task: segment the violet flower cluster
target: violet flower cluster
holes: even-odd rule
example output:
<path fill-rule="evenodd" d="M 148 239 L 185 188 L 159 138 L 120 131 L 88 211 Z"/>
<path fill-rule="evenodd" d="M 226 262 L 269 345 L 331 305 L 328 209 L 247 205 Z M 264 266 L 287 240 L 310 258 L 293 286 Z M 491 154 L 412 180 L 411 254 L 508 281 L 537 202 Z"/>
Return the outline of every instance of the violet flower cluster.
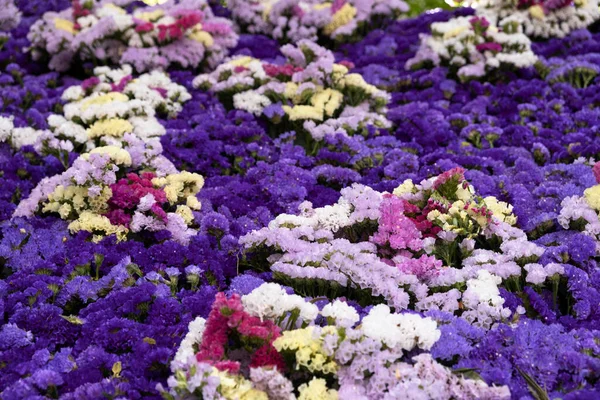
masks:
<path fill-rule="evenodd" d="M 101 32 L 94 19 L 105 11 L 117 22 L 143 12 L 197 4 L 204 15 L 201 31 L 214 15 L 232 18 L 232 11 L 217 2 L 174 1 L 151 9 L 127 0 L 87 3 L 61 0 L 14 0 L 22 21 L 12 27 L 0 52 L 0 367 L 0 398 L 48 398 L 82 399 L 179 397 L 307 399 L 360 398 L 596 398 L 600 396 L 600 302 L 597 189 L 598 131 L 598 27 L 582 20 L 561 20 L 564 37 L 530 43 L 538 61 L 531 67 L 491 70 L 479 79 L 456 80 L 457 67 L 444 63 L 429 69 L 404 69 L 433 24 L 472 15 L 474 10 L 431 11 L 414 18 L 393 21 L 390 13 L 368 19 L 372 26 L 344 24 L 353 34 L 331 39 L 315 21 L 304 25 L 284 7 L 271 9 L 284 36 L 259 36 L 238 20 L 242 33 L 228 51 L 234 60 L 247 60 L 215 79 L 221 83 L 236 75 L 252 78 L 250 91 L 272 84 L 316 85 L 310 96 L 335 86 L 329 74 L 341 65 L 387 98 L 374 123 L 326 125 L 338 113 L 313 123 L 325 132 L 317 142 L 308 132 L 304 120 L 293 123 L 272 104 L 294 108 L 294 99 L 273 97 L 260 115 L 234 104 L 234 94 L 193 87 L 198 70 L 189 64 L 169 63 L 168 77 L 153 66 L 134 82 L 135 62 L 130 70 L 112 50 L 130 51 L 128 39 L 151 37 L 157 52 L 178 42 L 157 43 L 159 33 L 177 36 L 191 19 L 160 29 L 158 13 L 146 17 L 156 30 L 90 41 L 82 31 Z M 95 123 L 77 103 L 109 92 L 144 101 L 153 123 L 92 144 L 54 138 L 63 155 L 36 152 L 36 135 L 41 131 L 58 132 L 72 123 L 89 130 Z M 92 47 L 77 52 L 68 74 L 48 71 L 49 58 L 31 60 L 29 29 L 48 12 L 61 13 L 70 6 L 64 17 Z M 544 21 L 586 8 L 584 3 L 519 3 L 523 12 L 544 10 Z M 196 196 L 168 200 L 182 186 L 170 174 L 200 174 L 206 181 Z M 315 33 L 321 45 L 279 47 L 286 34 Z M 380 11 L 391 2 L 333 2 L 322 9 L 348 12 L 372 4 Z M 171 213 L 191 222 L 171 230 L 161 217 Z M 93 106 L 103 122 L 114 109 L 110 102 Z M 113 226 L 93 224 L 104 219 L 81 217 L 92 207 Z M 61 190 L 53 184 L 69 176 L 86 180 L 80 185 L 71 179 Z M 257 243 L 250 253 L 245 241 L 261 237 L 276 244 Z M 353 88 L 338 111 L 345 111 L 358 93 Z M 513 18 L 511 25 L 528 33 L 527 23 Z M 102 154 L 111 143 L 114 162 Z M 94 71 L 94 51 L 98 64 L 114 64 Z M 60 115 L 69 123 L 48 124 Z M 212 71 L 206 56 L 198 65 Z M 99 226 L 117 230 L 112 234 L 95 229 Z"/>
<path fill-rule="evenodd" d="M 71 68 L 73 60 L 90 61 L 95 65 L 114 64 L 130 64 L 139 72 L 156 69 L 165 69 L 171 65 L 175 64 L 185 68 L 194 68 L 204 65 L 215 66 L 237 42 L 237 37 L 229 21 L 222 18 L 214 17 L 210 8 L 204 0 L 187 0 L 180 2 L 171 1 L 159 6 L 138 8 L 130 12 L 110 1 L 92 2 L 73 1 L 72 7 L 60 12 L 49 11 L 31 27 L 28 37 L 32 44 L 31 51 L 34 59 L 39 60 L 46 56 L 50 58 L 49 67 L 54 70 L 65 71 Z"/>

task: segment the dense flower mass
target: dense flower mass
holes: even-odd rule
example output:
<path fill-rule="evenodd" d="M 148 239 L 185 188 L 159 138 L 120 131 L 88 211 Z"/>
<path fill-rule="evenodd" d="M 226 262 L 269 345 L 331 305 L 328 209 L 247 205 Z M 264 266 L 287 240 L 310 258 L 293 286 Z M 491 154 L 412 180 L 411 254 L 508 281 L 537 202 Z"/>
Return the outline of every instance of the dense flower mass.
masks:
<path fill-rule="evenodd" d="M 0 399 L 302 399 L 594 399 L 600 397 L 600 143 L 598 6 L 596 1 L 482 2 L 474 9 L 454 8 L 439 0 L 416 2 L 366 0 L 320 1 L 88 0 L 0 0 Z"/>
<path fill-rule="evenodd" d="M 115 234 L 120 241 L 126 239 L 129 233 L 168 231 L 174 240 L 186 245 L 196 232 L 188 227 L 194 222 L 193 210 L 199 210 L 201 205 L 196 196 L 205 182 L 200 175 L 187 172 L 174 172 L 174 167 L 159 155 L 150 154 L 160 149 L 146 148 L 143 143 L 136 145 L 132 140 L 131 145 L 124 148 L 113 146 L 98 147 L 78 158 L 63 174 L 43 179 L 32 192 L 31 197 L 21 202 L 15 212 L 15 216 L 31 216 L 36 213 L 47 214 L 58 214 L 61 219 L 71 221 L 68 227 L 71 233 L 86 231 L 94 234 L 93 240 L 98 241 L 107 236 Z M 139 173 L 135 169 L 143 171 Z"/>
<path fill-rule="evenodd" d="M 486 16 L 494 21 L 501 21 L 508 19 L 515 21 L 522 25 L 526 34 L 530 36 L 546 38 L 551 37 L 563 37 L 575 30 L 585 28 L 600 17 L 597 0 L 558 0 L 529 1 L 485 0 L 480 7 L 477 14 Z"/>
<path fill-rule="evenodd" d="M 214 17 L 208 3 L 203 0 L 168 1 L 165 5 L 137 8 L 131 12 L 107 0 L 98 2 L 73 0 L 72 7 L 59 12 L 50 11 L 32 26 L 28 36 L 32 46 L 31 50 L 34 59 L 50 58 L 49 66 L 52 70 L 65 71 L 71 67 L 73 60 L 90 61 L 96 64 L 131 64 L 139 72 L 157 69 L 163 69 L 173 64 L 178 64 L 185 68 L 195 68 L 203 64 L 214 66 L 223 58 L 229 48 L 234 47 L 238 39 L 229 21 L 221 18 Z"/>
<path fill-rule="evenodd" d="M 208 89 L 218 94 L 221 101 L 233 108 L 246 111 L 269 121 L 277 133 L 284 133 L 294 128 L 307 147 L 317 141 L 321 141 L 325 135 L 341 133 L 347 135 L 367 133 L 369 127 L 389 128 L 390 124 L 384 115 L 389 97 L 387 93 L 366 82 L 360 74 L 349 73 L 349 63 L 336 63 L 332 52 L 307 40 L 301 40 L 297 46 L 285 45 L 280 49 L 287 59 L 284 64 L 266 63 L 248 56 L 237 57 L 217 67 L 214 72 L 196 77 L 193 84 L 197 87 Z"/>
<path fill-rule="evenodd" d="M 443 65 L 449 66 L 462 81 L 481 78 L 492 71 L 499 69 L 504 70 L 508 68 L 522 68 L 534 65 L 537 56 L 530 50 L 531 43 L 529 38 L 522 33 L 520 25 L 516 21 L 509 19 L 502 20 L 499 26 L 492 25 L 485 17 L 460 17 L 444 22 L 433 23 L 431 27 L 432 33 L 421 37 L 421 46 L 414 57 L 406 62 L 406 69 L 420 68 L 429 64 L 434 66 Z"/>
<path fill-rule="evenodd" d="M 312 41 L 325 41 L 331 38 L 337 42 L 357 40 L 364 36 L 365 32 L 381 24 L 397 18 L 409 10 L 408 4 L 401 0 L 384 1 L 380 0 L 322 1 L 256 0 L 234 0 L 227 3 L 232 17 L 243 30 L 255 34 L 264 34 L 272 37 L 282 42 L 296 42 L 303 39 L 308 39 Z"/>

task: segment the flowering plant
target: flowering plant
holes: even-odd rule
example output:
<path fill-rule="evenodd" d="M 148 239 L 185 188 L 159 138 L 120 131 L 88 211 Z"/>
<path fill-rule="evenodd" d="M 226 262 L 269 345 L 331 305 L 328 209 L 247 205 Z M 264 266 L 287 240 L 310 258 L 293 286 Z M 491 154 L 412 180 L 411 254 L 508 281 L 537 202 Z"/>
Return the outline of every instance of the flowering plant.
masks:
<path fill-rule="evenodd" d="M 168 379 L 169 391 L 159 386 L 165 399 L 181 399 L 200 394 L 203 398 L 248 399 L 295 399 L 298 392 L 298 399 L 339 399 L 349 394 L 358 399 L 382 399 L 402 393 L 410 398 L 432 395 L 443 398 L 470 396 L 492 398 L 509 398 L 507 387 L 489 387 L 482 381 L 468 379 L 454 374 L 426 353 L 411 357 L 418 350 L 430 350 L 440 337 L 436 322 L 415 314 L 392 314 L 386 305 L 377 305 L 362 318 L 360 326 L 354 327 L 360 318 L 355 309 L 346 303 L 339 301 L 325 305 L 319 313 L 316 306 L 294 295 L 286 294 L 284 289 L 275 284 L 263 284 L 248 294 L 241 297 L 235 294 L 228 298 L 222 293 L 218 294 L 208 319 L 198 318 L 190 324 L 190 331 L 178 353 L 181 357 L 172 363 L 173 375 Z M 239 332 L 234 342 L 229 340 L 226 353 L 222 344 L 228 341 L 226 332 L 233 328 Z M 298 317 L 306 307 L 314 309 L 298 327 Z M 428 385 L 411 385 L 415 380 L 428 382 Z M 317 324 L 318 313 L 322 322 Z"/>
<path fill-rule="evenodd" d="M 544 266 L 536 263 L 545 250 L 529 241 L 523 231 L 512 226 L 517 222 L 511 206 L 490 196 L 485 198 L 476 195 L 472 187 L 464 178 L 462 169 L 457 168 L 415 185 L 408 179 L 391 194 L 383 194 L 356 184 L 341 191 L 342 196 L 336 205 L 315 209 L 308 203 L 302 203 L 300 216 L 281 214 L 265 228 L 244 236 L 239 240 L 247 248 L 249 268 L 270 269 L 275 279 L 294 288 L 297 292 L 307 296 L 335 298 L 342 296 L 358 301 L 362 305 L 384 303 L 398 310 L 409 308 L 420 311 L 437 310 L 457 313 L 474 325 L 489 328 L 497 321 L 508 319 L 516 311 L 505 307 L 499 287 L 522 294 L 521 287 L 528 284 L 541 288 L 545 284 L 557 288 L 564 269 L 561 265 L 550 263 Z"/>
<path fill-rule="evenodd" d="M 416 55 L 406 62 L 405 69 L 418 69 L 431 64 L 435 66 L 441 65 L 450 67 L 451 72 L 456 74 L 461 81 L 482 78 L 487 74 L 507 68 L 522 68 L 534 65 L 537 59 L 536 55 L 532 52 L 530 39 L 522 32 L 520 25 L 511 19 L 503 20 L 498 28 L 492 24 L 484 17 L 458 17 L 445 22 L 432 23 L 431 27 L 432 35 L 421 35 L 421 43 Z"/>
<path fill-rule="evenodd" d="M 210 8 L 205 0 L 185 0 L 180 2 L 170 1 L 160 6 L 137 8 L 131 13 L 109 1 L 79 3 L 79 0 L 73 0 L 72 7 L 60 12 L 48 12 L 31 27 L 28 37 L 32 44 L 31 50 L 34 59 L 38 60 L 46 55 L 50 57 L 49 67 L 54 70 L 65 71 L 71 67 L 73 58 L 91 62 L 95 64 L 130 64 L 139 72 L 156 69 L 165 69 L 172 64 L 195 68 L 205 64 L 214 66 L 225 56 L 229 48 L 234 47 L 237 42 L 237 37 L 228 20 L 214 17 Z"/>
<path fill-rule="evenodd" d="M 251 33 L 256 33 L 268 35 L 282 42 L 296 42 L 303 39 L 314 41 L 332 39 L 336 41 L 347 41 L 359 39 L 372 27 L 381 26 L 384 22 L 396 19 L 407 12 L 409 8 L 403 0 L 395 0 L 387 2 L 380 0 L 338 0 L 334 1 L 312 0 L 295 1 L 283 0 L 270 1 L 266 0 L 234 0 L 227 3 L 234 20 L 244 29 Z"/>
<path fill-rule="evenodd" d="M 281 52 L 286 56 L 287 62 L 282 65 L 268 63 L 246 56 L 236 58 L 222 64 L 212 73 L 200 75 L 193 81 L 196 87 L 208 89 L 218 94 L 226 106 L 246 111 L 269 120 L 276 135 L 295 129 L 300 141 L 308 147 L 323 139 L 325 135 L 339 133 L 350 135 L 366 132 L 370 125 L 380 128 L 387 128 L 391 125 L 384 115 L 389 98 L 388 94 L 365 82 L 361 75 L 349 72 L 348 65 L 336 63 L 332 52 L 309 41 L 301 40 L 297 46 L 286 45 L 281 48 Z"/>
<path fill-rule="evenodd" d="M 564 37 L 574 30 L 585 28 L 600 18 L 600 13 L 597 0 L 542 0 L 538 1 L 524 0 L 487 0 L 477 9 L 478 15 L 484 16 L 493 21 L 499 21 L 501 26 L 506 18 L 512 21 L 517 21 L 523 26 L 524 32 L 527 36 L 544 38 L 557 37 Z"/>
<path fill-rule="evenodd" d="M 94 235 L 92 239 L 97 242 L 106 236 L 115 234 L 119 240 L 125 240 L 142 231 L 156 232 L 164 230 L 168 231 L 173 239 L 185 244 L 197 232 L 189 227 L 195 224 L 192 210 L 200 210 L 200 204 L 196 197 L 205 182 L 200 175 L 186 172 L 176 173 L 171 165 L 164 169 L 146 170 L 151 164 L 146 160 L 140 160 L 140 149 L 133 147 L 124 149 L 113 146 L 97 147 L 79 157 L 69 169 L 62 174 L 43 179 L 28 199 L 22 201 L 15 212 L 14 216 L 31 216 L 35 214 L 57 214 L 62 219 L 70 221 L 69 230 L 73 233 L 84 231 L 90 232 Z"/>
<path fill-rule="evenodd" d="M 133 135 L 145 142 L 165 134 L 165 129 L 155 117 L 156 113 L 173 117 L 182 109 L 182 104 L 191 98 L 185 87 L 172 82 L 166 73 L 155 71 L 142 75 L 135 79 L 132 76 L 132 68 L 126 65 L 117 69 L 111 69 L 107 67 L 97 67 L 94 71 L 94 76 L 77 85 L 67 88 L 62 95 L 62 99 L 69 102 L 63 106 L 63 115 L 53 114 L 48 117 L 49 131 L 38 133 L 34 148 L 42 155 L 53 154 L 62 160 L 68 159 L 68 153 L 74 151 L 80 153 L 91 150 L 97 146 L 114 145 L 121 143 L 126 135 Z"/>

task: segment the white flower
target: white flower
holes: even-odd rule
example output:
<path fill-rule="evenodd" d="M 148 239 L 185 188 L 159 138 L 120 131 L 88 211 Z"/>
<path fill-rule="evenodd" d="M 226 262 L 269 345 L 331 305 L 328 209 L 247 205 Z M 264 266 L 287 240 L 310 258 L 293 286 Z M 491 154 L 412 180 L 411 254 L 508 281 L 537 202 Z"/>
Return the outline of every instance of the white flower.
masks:
<path fill-rule="evenodd" d="M 388 306 L 381 304 L 374 307 L 367 316 L 362 319 L 362 330 L 365 336 L 380 341 L 390 348 L 394 348 L 399 347 L 408 351 L 412 350 L 415 346 L 425 350 L 429 350 L 441 336 L 441 332 L 437 327 L 437 323 L 429 317 L 424 318 L 416 314 L 392 314 Z"/>
<path fill-rule="evenodd" d="M 14 128 L 13 120 L 11 116 L 11 118 L 3 117 L 0 116 L 0 142 L 6 142 L 10 137 Z"/>
<path fill-rule="evenodd" d="M 205 329 L 206 319 L 198 317 L 190 322 L 188 326 L 188 332 L 185 337 L 182 341 L 178 349 L 174 358 L 174 361 L 184 362 L 188 360 L 189 357 L 195 355 L 194 346 L 202 341 L 202 337 Z"/>
<path fill-rule="evenodd" d="M 333 303 L 328 304 L 322 309 L 321 314 L 325 317 L 334 319 L 336 325 L 346 327 L 350 327 L 360 320 L 359 314 L 357 312 L 355 308 L 349 305 L 345 302 L 336 299 Z"/>
<path fill-rule="evenodd" d="M 258 116 L 262 113 L 265 107 L 271 104 L 271 102 L 269 98 L 265 96 L 254 91 L 248 91 L 235 94 L 233 98 L 235 108 L 238 109 L 244 110 Z"/>
<path fill-rule="evenodd" d="M 301 296 L 295 295 L 289 295 L 280 285 L 273 283 L 264 283 L 249 294 L 242 296 L 242 302 L 246 311 L 252 315 L 258 317 L 262 320 L 267 319 L 275 320 L 294 310 L 298 310 L 300 319 L 306 322 L 312 322 L 318 314 L 318 309 L 316 305 L 306 302 Z"/>

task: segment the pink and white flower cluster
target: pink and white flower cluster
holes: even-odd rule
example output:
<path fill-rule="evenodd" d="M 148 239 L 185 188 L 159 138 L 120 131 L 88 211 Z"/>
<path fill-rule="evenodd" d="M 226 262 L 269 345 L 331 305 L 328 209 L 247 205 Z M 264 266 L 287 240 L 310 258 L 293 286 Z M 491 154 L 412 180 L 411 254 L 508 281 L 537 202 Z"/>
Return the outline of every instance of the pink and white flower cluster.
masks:
<path fill-rule="evenodd" d="M 333 299 L 340 297 L 352 299 L 360 304 L 384 303 L 397 310 L 412 309 L 419 311 L 438 310 L 455 313 L 475 325 L 490 329 L 497 321 L 506 321 L 512 314 L 500 296 L 499 287 L 512 288 L 527 284 L 544 285 L 547 279 L 563 272 L 563 267 L 557 264 L 541 265 L 536 263 L 545 250 L 528 240 L 524 232 L 513 226 L 516 222 L 511 206 L 493 197 L 482 198 L 476 195 L 473 188 L 464 178 L 462 169 L 457 168 L 417 184 L 407 180 L 391 194 L 378 192 L 357 184 L 342 190 L 340 200 L 335 205 L 313 209 L 310 203 L 301 204 L 300 215 L 281 214 L 265 228 L 250 233 L 239 240 L 245 246 L 248 265 L 257 270 L 270 270 L 275 280 L 313 297 L 323 296 Z"/>
<path fill-rule="evenodd" d="M 422 353 L 411 358 L 408 353 L 412 351 L 429 351 L 442 334 L 434 320 L 412 313 L 393 313 L 388 306 L 380 304 L 373 307 L 358 325 L 360 318 L 355 309 L 346 303 L 338 300 L 326 305 L 320 310 L 309 300 L 286 292 L 285 288 L 273 283 L 265 283 L 245 296 L 218 294 L 207 320 L 198 318 L 191 322 L 186 336 L 171 366 L 173 374 L 168 381 L 168 388 L 158 387 L 166 399 L 184 399 L 194 397 L 209 399 L 257 399 L 261 400 L 324 399 L 352 398 L 362 400 L 395 398 L 409 388 L 415 398 L 486 398 L 503 399 L 511 397 L 507 387 L 489 387 L 483 381 L 468 379 L 437 363 L 429 353 Z"/>
<path fill-rule="evenodd" d="M 321 39 L 333 39 L 337 41 L 356 40 L 363 36 L 365 32 L 380 25 L 387 20 L 392 22 L 410 9 L 403 0 L 336 0 L 332 1 L 314 0 L 230 0 L 227 4 L 235 21 L 239 24 L 242 29 L 251 33 L 267 35 L 284 42 L 296 42 L 303 39 L 308 39 L 314 41 Z"/>
<path fill-rule="evenodd" d="M 525 34 L 532 37 L 546 38 L 557 37 L 564 37 L 572 31 L 585 28 L 600 18 L 600 12 L 597 0 L 544 0 L 540 1 L 522 0 L 515 1 L 511 0 L 487 0 L 478 5 L 476 13 L 502 25 L 507 21 L 515 21 L 522 25 Z"/>
<path fill-rule="evenodd" d="M 388 128 L 392 125 L 385 116 L 386 106 L 390 98 L 389 94 L 366 82 L 360 74 L 351 72 L 352 65 L 348 63 L 336 63 L 334 55 L 331 51 L 308 40 L 302 40 L 296 45 L 283 45 L 281 51 L 286 58 L 284 64 L 273 64 L 245 56 L 237 57 L 220 65 L 212 73 L 199 75 L 194 81 L 195 87 L 208 89 L 218 95 L 223 103 L 227 106 L 246 111 L 269 120 L 277 134 L 290 131 L 290 125 L 296 128 L 297 135 L 302 143 L 321 141 L 325 135 L 341 133 L 347 135 L 366 133 L 369 126 L 377 128 Z"/>
<path fill-rule="evenodd" d="M 517 69 L 532 66 L 537 61 L 537 57 L 531 49 L 531 41 L 523 32 L 520 24 L 514 20 L 508 19 L 504 20 L 497 26 L 484 17 L 457 17 L 445 22 L 436 22 L 431 25 L 431 34 L 422 34 L 420 46 L 415 56 L 406 62 L 405 69 L 417 69 L 429 66 L 446 66 L 462 81 L 482 78 L 491 73 L 507 68 Z"/>
<path fill-rule="evenodd" d="M 159 6 L 138 8 L 130 12 L 108 1 L 82 3 L 78 0 L 73 0 L 72 7 L 60 12 L 48 12 L 31 27 L 28 37 L 32 44 L 31 49 L 34 60 L 46 56 L 50 57 L 49 68 L 59 71 L 67 71 L 76 60 L 91 62 L 96 65 L 117 64 L 130 64 L 139 72 L 158 69 L 165 69 L 175 63 L 185 68 L 194 68 L 205 65 L 214 66 L 220 62 L 230 49 L 237 44 L 237 35 L 233 30 L 230 22 L 226 19 L 215 17 L 205 0 L 185 0 L 178 2 L 171 0 Z"/>

